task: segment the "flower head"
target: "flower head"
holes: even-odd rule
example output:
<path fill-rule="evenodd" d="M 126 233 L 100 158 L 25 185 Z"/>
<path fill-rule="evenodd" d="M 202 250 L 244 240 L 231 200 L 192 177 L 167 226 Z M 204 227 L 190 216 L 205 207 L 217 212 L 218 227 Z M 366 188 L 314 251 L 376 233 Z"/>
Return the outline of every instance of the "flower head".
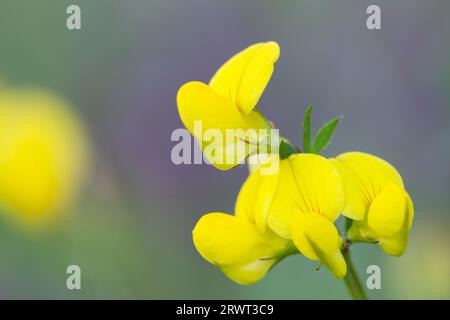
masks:
<path fill-rule="evenodd" d="M 238 53 L 226 62 L 215 74 L 208 85 L 197 81 L 188 82 L 179 89 L 177 96 L 178 109 L 182 122 L 192 135 L 196 138 L 209 161 L 216 167 L 223 170 L 227 170 L 239 164 L 251 153 L 256 151 L 257 147 L 265 137 L 260 136 L 257 131 L 261 129 L 268 129 L 268 124 L 265 118 L 255 108 L 273 72 L 274 64 L 278 59 L 280 50 L 278 44 L 274 42 L 256 43 Z M 227 130 L 234 130 L 236 136 L 231 139 L 216 139 L 205 137 L 202 132 L 215 129 L 222 137 L 227 137 Z M 201 130 L 196 130 L 196 123 L 201 124 Z"/>
<path fill-rule="evenodd" d="M 281 161 L 280 167 L 279 180 L 267 214 L 267 224 L 274 232 L 287 239 L 292 239 L 297 248 L 303 255 L 312 260 L 317 260 L 326 265 L 336 277 L 341 278 L 346 274 L 346 265 L 340 250 L 342 242 L 337 229 L 333 223 L 340 216 L 344 203 L 344 195 L 342 182 L 339 173 L 329 160 L 321 156 L 312 154 L 295 154 Z"/>
<path fill-rule="evenodd" d="M 333 160 L 334 165 L 338 168 L 343 179 L 346 196 L 346 203 L 343 211 L 344 215 L 354 220 L 348 234 L 350 241 L 361 241 L 376 242 L 386 253 L 396 256 L 402 255 L 407 248 L 408 232 L 411 227 L 414 213 L 413 204 L 408 194 L 405 190 L 402 178 L 395 168 L 385 161 L 370 154 L 358 152 L 349 152 L 340 155 Z"/>
<path fill-rule="evenodd" d="M 252 284 L 262 279 L 273 266 L 289 255 L 299 253 L 326 266 L 336 278 L 344 278 L 354 298 L 366 298 L 351 263 L 349 247 L 353 241 L 376 242 L 387 254 L 400 255 L 406 250 L 408 234 L 413 218 L 413 203 L 404 188 L 402 179 L 396 170 L 385 161 L 371 155 L 358 152 L 344 153 L 333 159 L 327 159 L 318 155 L 330 142 L 341 117 L 337 117 L 324 124 L 312 139 L 311 130 L 312 104 L 306 109 L 303 125 L 303 153 L 283 136 L 274 143 L 271 130 L 268 135 L 248 134 L 245 130 L 268 128 L 268 122 L 256 109 L 256 105 L 273 72 L 273 65 L 279 57 L 279 46 L 272 41 L 253 45 L 234 56 L 220 68 L 208 85 L 198 82 L 189 82 L 180 88 L 177 99 L 180 116 L 187 129 L 196 137 L 209 161 L 219 169 L 230 169 L 248 157 L 250 174 L 240 191 L 236 202 L 235 215 L 216 212 L 207 214 L 199 220 L 193 231 L 193 239 L 195 246 L 203 258 L 220 268 L 230 279 L 241 284 Z M 196 131 L 197 121 L 206 129 L 216 130 L 223 138 L 229 129 L 241 130 L 237 140 L 206 139 L 203 134 Z M 347 217 L 352 222 L 343 241 L 334 223 L 341 214 Z M 267 145 L 267 138 L 271 139 L 270 152 L 261 152 L 260 146 Z M 244 152 L 235 152 L 244 148 Z"/>

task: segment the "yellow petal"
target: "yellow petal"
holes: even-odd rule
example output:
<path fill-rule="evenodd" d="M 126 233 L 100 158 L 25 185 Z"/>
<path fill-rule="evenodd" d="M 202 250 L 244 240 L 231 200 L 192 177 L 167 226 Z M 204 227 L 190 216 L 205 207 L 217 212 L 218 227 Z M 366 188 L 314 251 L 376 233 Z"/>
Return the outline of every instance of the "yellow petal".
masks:
<path fill-rule="evenodd" d="M 260 167 L 249 176 L 242 187 L 237 199 L 235 212 L 237 216 L 243 216 L 255 223 L 258 229 L 263 234 L 266 230 L 268 215 L 271 204 L 277 188 L 280 170 L 269 171 L 274 162 L 279 161 L 278 157 L 272 157 L 271 161 L 261 164 Z"/>
<path fill-rule="evenodd" d="M 345 260 L 340 250 L 341 242 L 338 232 L 336 228 L 331 221 L 320 215 L 313 213 L 296 213 L 293 219 L 292 232 L 293 241 L 301 253 L 311 260 L 318 260 L 325 264 L 330 271 L 338 278 L 343 278 L 346 273 L 346 265 Z"/>
<path fill-rule="evenodd" d="M 272 161 L 277 160 L 279 161 L 279 155 L 275 153 L 276 154 L 264 153 L 256 153 L 254 154 L 249 156 L 247 160 L 248 170 L 249 170 L 249 174 L 251 174 L 258 169 L 258 167 L 262 165 L 266 165 L 272 163 Z"/>
<path fill-rule="evenodd" d="M 344 203 L 344 198 L 343 185 L 338 171 L 329 160 L 321 156 L 313 154 L 295 154 L 286 159 L 281 161 L 280 170 L 280 180 L 269 214 L 268 222 L 270 227 L 278 234 L 283 237 L 289 239 L 291 236 L 291 227 L 293 214 L 298 211 L 301 212 L 313 212 L 322 215 L 331 221 L 334 222 L 342 211 Z"/>
<path fill-rule="evenodd" d="M 389 184 L 375 199 L 371 205 L 368 213 L 364 220 L 355 221 L 349 231 L 348 236 L 351 241 L 370 241 L 377 242 L 380 247 L 389 255 L 398 256 L 402 255 L 406 249 L 408 241 L 408 232 L 411 227 L 414 213 L 413 205 L 409 196 L 402 188 L 395 184 Z"/>
<path fill-rule="evenodd" d="M 375 156 L 366 153 L 358 152 L 349 152 L 339 155 L 333 162 L 340 172 L 344 185 L 346 197 L 346 202 L 343 214 L 348 217 L 357 220 L 363 219 L 368 210 L 371 203 L 375 198 L 388 184 L 393 183 L 403 188 L 403 182 L 401 177 L 394 167 L 385 161 Z"/>
<path fill-rule="evenodd" d="M 256 149 L 256 145 L 259 141 L 259 129 L 266 129 L 266 122 L 263 116 L 257 112 L 252 112 L 247 115 L 242 114 L 233 106 L 229 100 L 218 95 L 207 85 L 200 82 L 189 82 L 182 86 L 178 91 L 177 100 L 178 109 L 182 122 L 191 134 L 196 138 L 209 161 L 215 166 L 220 169 L 225 170 L 232 168 L 242 162 L 249 153 Z M 233 129 L 236 135 L 229 136 Z"/>
<path fill-rule="evenodd" d="M 302 205 L 300 195 L 297 191 L 297 187 L 294 179 L 289 161 L 286 159 L 280 161 L 279 175 L 277 188 L 269 210 L 267 222 L 270 228 L 278 235 L 286 239 L 291 239 L 291 232 L 292 218 L 295 212 L 296 212 L 300 209 L 306 209 L 306 207 L 300 207 L 297 205 Z"/>
<path fill-rule="evenodd" d="M 342 213 L 345 216 L 354 220 L 360 220 L 364 219 L 366 213 L 370 205 L 370 197 L 366 194 L 365 190 L 362 186 L 361 182 L 355 174 L 342 162 L 336 159 L 330 159 L 335 166 L 339 171 L 343 182 L 346 202 L 345 203 L 345 207 Z"/>
<path fill-rule="evenodd" d="M 408 218 L 407 226 L 408 231 L 412 226 L 413 221 L 414 217 L 414 206 L 412 200 L 409 195 L 406 191 L 405 192 L 404 190 L 407 201 L 407 213 L 408 211 L 407 220 Z"/>
<path fill-rule="evenodd" d="M 402 229 L 407 227 L 408 211 L 408 205 L 406 196 L 404 190 L 400 187 L 394 184 L 390 184 L 375 198 L 370 207 L 367 217 L 367 221 L 368 227 L 372 229 L 375 234 L 380 238 L 392 236 L 400 232 Z"/>
<path fill-rule="evenodd" d="M 204 259 L 217 266 L 232 280 L 240 284 L 252 284 L 262 279 L 272 266 L 278 262 L 285 254 L 288 247 L 288 242 L 282 239 L 269 230 L 263 234 L 258 231 L 255 225 L 250 222 L 245 218 L 230 215 L 222 213 L 209 213 L 201 218 L 193 231 L 193 239 L 195 246 Z"/>
<path fill-rule="evenodd" d="M 402 232 L 400 233 L 395 235 L 391 237 L 388 237 L 380 239 L 378 243 L 382 250 L 386 253 L 393 256 L 401 256 L 406 250 L 408 242 L 408 232 Z"/>
<path fill-rule="evenodd" d="M 255 44 L 245 49 L 234 56 L 225 63 L 216 73 L 210 81 L 210 85 L 213 90 L 223 97 L 227 99 L 241 111 L 247 114 L 251 112 L 256 105 L 272 75 L 275 63 L 278 59 L 280 52 L 280 48 L 276 42 L 271 41 L 269 42 Z"/>
<path fill-rule="evenodd" d="M 334 222 L 340 214 L 343 208 L 344 202 L 344 193 L 342 181 L 338 171 L 329 160 L 321 156 L 313 154 L 297 154 L 288 158 L 294 177 L 299 195 L 300 193 L 303 206 L 307 209 L 302 211 L 318 213 L 322 215 L 331 221 Z"/>
<path fill-rule="evenodd" d="M 229 100 L 218 95 L 207 85 L 200 82 L 193 81 L 185 84 L 179 89 L 177 96 L 177 101 L 178 109 L 182 122 L 189 131 L 194 135 L 194 121 L 202 121 L 202 130 L 215 129 L 223 130 L 230 129 L 247 128 L 247 124 L 243 115 L 233 107 Z"/>
<path fill-rule="evenodd" d="M 408 194 L 401 188 L 393 184 L 387 186 L 373 202 L 370 208 L 367 218 L 367 225 L 373 237 L 377 240 L 380 247 L 388 254 L 395 256 L 400 256 L 405 252 L 408 241 L 408 232 L 411 227 L 413 218 L 413 207 L 412 202 Z"/>

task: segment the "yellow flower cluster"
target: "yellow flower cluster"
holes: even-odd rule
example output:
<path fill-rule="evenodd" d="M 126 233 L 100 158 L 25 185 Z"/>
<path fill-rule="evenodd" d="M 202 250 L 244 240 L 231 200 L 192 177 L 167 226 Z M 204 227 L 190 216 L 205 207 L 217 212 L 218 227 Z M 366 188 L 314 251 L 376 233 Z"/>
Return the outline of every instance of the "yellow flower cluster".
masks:
<path fill-rule="evenodd" d="M 193 231 L 193 240 L 196 248 L 204 259 L 220 268 L 230 279 L 241 284 L 252 284 L 258 281 L 277 263 L 288 256 L 299 252 L 309 259 L 318 261 L 324 265 L 338 278 L 346 276 L 347 266 L 342 253 L 343 241 L 334 223 L 341 214 L 353 221 L 345 240 L 355 242 L 360 241 L 377 243 L 388 254 L 398 256 L 405 251 L 413 217 L 413 205 L 399 174 L 390 164 L 379 158 L 362 152 L 348 152 L 331 159 L 327 159 L 317 154 L 296 152 L 284 157 L 271 155 L 267 161 L 252 172 L 242 187 L 237 199 L 234 215 L 216 212 L 206 214 L 198 222 Z M 248 129 L 267 128 L 268 122 L 255 107 L 271 76 L 280 52 L 279 46 L 274 42 L 255 44 L 235 55 L 218 70 L 208 85 L 200 82 L 189 82 L 182 86 L 178 92 L 177 101 L 180 117 L 186 127 L 197 139 L 203 150 L 213 150 L 215 154 L 226 154 L 232 149 L 229 144 L 206 141 L 200 136 L 196 136 L 193 127 L 195 121 L 200 121 L 204 127 L 224 131 L 231 128 Z M 234 158 L 234 163 L 225 165 L 206 152 L 207 157 L 213 165 L 222 170 L 230 169 L 256 151 L 250 148 L 243 156 Z M 263 169 L 273 161 L 279 161 L 278 171 L 271 174 L 264 174 Z"/>

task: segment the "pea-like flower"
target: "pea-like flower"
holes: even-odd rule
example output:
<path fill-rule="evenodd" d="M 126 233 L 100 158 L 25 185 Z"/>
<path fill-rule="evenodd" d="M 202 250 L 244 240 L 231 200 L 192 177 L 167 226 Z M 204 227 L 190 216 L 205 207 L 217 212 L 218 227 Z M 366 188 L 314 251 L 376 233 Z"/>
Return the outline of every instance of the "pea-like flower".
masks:
<path fill-rule="evenodd" d="M 395 168 L 385 161 L 370 154 L 358 152 L 349 152 L 337 156 L 333 161 L 339 170 L 343 179 L 346 196 L 346 202 L 343 214 L 354 220 L 348 232 L 348 236 L 351 241 L 375 242 L 388 254 L 396 256 L 402 255 L 406 249 L 408 240 L 408 234 L 412 224 L 414 212 L 413 204 L 409 195 L 405 190 L 402 178 Z"/>
<path fill-rule="evenodd" d="M 209 162 L 221 170 L 227 170 L 241 163 L 248 155 L 257 151 L 258 145 L 263 143 L 267 136 L 267 132 L 260 134 L 260 130 L 268 130 L 269 126 L 267 121 L 257 109 L 256 106 L 273 73 L 274 65 L 279 56 L 280 50 L 278 44 L 274 42 L 266 42 L 252 45 L 237 54 L 230 59 L 217 71 L 208 84 L 196 81 L 186 83 L 179 90 L 177 96 L 178 109 L 182 122 L 188 130 L 198 141 Z"/>
<path fill-rule="evenodd" d="M 280 161 L 279 170 L 273 174 L 263 174 L 266 164 L 261 166 L 249 176 L 242 188 L 237 200 L 235 217 L 219 213 L 208 214 L 200 220 L 194 230 L 194 242 L 201 255 L 208 261 L 218 266 L 234 281 L 247 284 L 255 282 L 262 278 L 271 267 L 289 254 L 296 252 L 295 248 L 308 258 L 319 261 L 328 267 L 336 277 L 341 278 L 346 274 L 346 263 L 340 251 L 342 241 L 333 223 L 341 213 L 344 203 L 343 186 L 338 171 L 326 158 L 312 154 L 296 154 Z"/>
<path fill-rule="evenodd" d="M 294 154 L 281 161 L 278 181 L 273 193 L 273 199 L 267 209 L 265 216 L 268 226 L 276 233 L 286 239 L 292 239 L 299 251 L 307 258 L 321 262 L 338 278 L 344 277 L 346 273 L 346 263 L 340 251 L 342 240 L 334 223 L 342 211 L 344 204 L 344 194 L 343 185 L 338 171 L 329 160 L 319 155 L 311 154 Z"/>
<path fill-rule="evenodd" d="M 27 226 L 43 226 L 60 218 L 62 213 L 67 209 L 76 193 L 86 169 L 88 151 L 87 142 L 82 125 L 66 103 L 58 98 L 42 90 L 0 88 L 0 204 L 2 211 Z"/>

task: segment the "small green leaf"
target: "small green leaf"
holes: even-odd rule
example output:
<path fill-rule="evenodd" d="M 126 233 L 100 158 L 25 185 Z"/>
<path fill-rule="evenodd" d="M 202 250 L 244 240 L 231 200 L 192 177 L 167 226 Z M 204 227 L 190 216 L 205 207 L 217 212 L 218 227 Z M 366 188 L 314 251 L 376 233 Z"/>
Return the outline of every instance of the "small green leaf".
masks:
<path fill-rule="evenodd" d="M 314 141 L 311 148 L 311 152 L 313 153 L 317 153 L 317 154 L 327 146 L 330 142 L 335 129 L 338 124 L 341 120 L 341 117 L 338 117 L 331 120 L 322 126 L 317 133 L 314 139 Z"/>
<path fill-rule="evenodd" d="M 307 153 L 311 152 L 311 122 L 312 104 L 310 104 L 306 110 L 304 118 L 303 129 L 303 150 L 306 154 Z"/>

